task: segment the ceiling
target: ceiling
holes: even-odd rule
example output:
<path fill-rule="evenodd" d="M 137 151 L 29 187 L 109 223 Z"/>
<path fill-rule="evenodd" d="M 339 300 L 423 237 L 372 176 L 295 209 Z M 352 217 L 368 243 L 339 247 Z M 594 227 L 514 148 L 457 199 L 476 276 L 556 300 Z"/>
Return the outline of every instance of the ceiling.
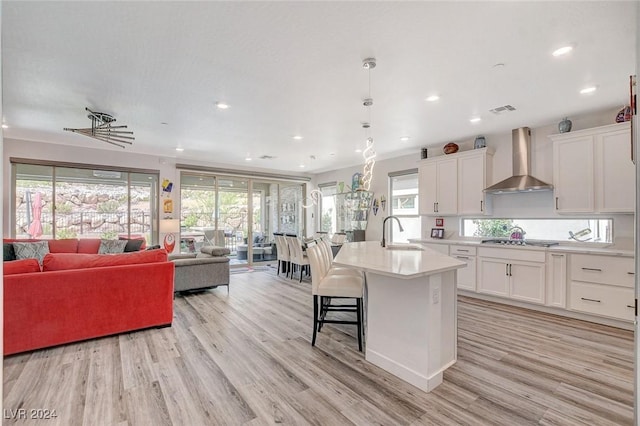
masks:
<path fill-rule="evenodd" d="M 91 126 L 84 107 L 110 114 L 134 132 L 135 142 L 124 151 L 176 158 L 180 163 L 203 162 L 231 167 L 268 169 L 296 173 L 314 173 L 363 163 L 362 154 L 354 152 L 365 147 L 365 137 L 373 136 L 379 159 L 419 152 L 420 148 L 492 133 L 507 132 L 516 127 L 548 125 L 569 117 L 624 105 L 628 100 L 628 76 L 635 73 L 636 2 L 244 2 L 2 2 L 3 123 L 7 125 L 3 137 L 116 150 L 122 149 L 63 129 Z M 570 43 L 575 50 L 562 57 L 552 57 L 551 52 Z M 362 67 L 363 58 L 376 57 L 378 66 L 369 72 Z M 509 104 L 517 110 L 497 115 L 488 110 Z M 586 86 L 597 86 L 596 92 L 584 96 L 578 92 Z M 375 104 L 368 109 L 361 104 L 370 92 Z M 226 111 L 216 108 L 217 101 L 231 105 Z M 434 93 L 441 97 L 435 103 L 424 100 Z M 371 121 L 371 129 L 361 128 L 364 121 Z M 470 123 L 471 117 L 481 117 L 480 123 Z M 276 158 L 258 159 L 265 154 Z"/>

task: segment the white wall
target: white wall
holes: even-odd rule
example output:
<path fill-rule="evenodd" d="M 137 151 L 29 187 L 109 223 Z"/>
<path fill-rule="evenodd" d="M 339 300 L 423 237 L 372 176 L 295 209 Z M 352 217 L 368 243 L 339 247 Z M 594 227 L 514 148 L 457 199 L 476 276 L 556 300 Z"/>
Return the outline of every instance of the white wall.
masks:
<path fill-rule="evenodd" d="M 490 195 L 492 217 L 521 218 L 551 218 L 566 217 L 557 214 L 554 209 L 553 191 L 517 194 Z M 558 133 L 558 123 L 553 123 L 543 127 L 532 128 L 532 175 L 548 183 L 553 183 L 553 171 L 552 144 L 549 135 Z M 496 183 L 512 175 L 512 137 L 510 131 L 500 133 L 485 133 L 487 144 L 495 150 L 493 161 L 493 174 L 490 184 Z M 388 173 L 418 167 L 420 159 L 420 151 L 417 147 L 415 154 L 376 162 L 371 188 L 376 198 L 383 194 L 389 199 Z M 620 107 L 578 117 L 569 117 L 572 122 L 572 131 L 585 129 L 614 123 L 617 112 L 623 107 L 622 103 Z M 614 219 L 614 232 L 616 238 L 633 238 L 634 224 L 633 215 L 605 215 Z M 361 166 L 347 168 L 319 174 L 314 179 L 315 184 L 336 181 L 350 182 L 351 174 L 362 170 Z M 366 233 L 366 240 L 381 240 L 382 219 L 388 214 L 388 210 L 375 216 L 371 214 Z M 445 228 L 448 235 L 458 235 L 460 222 L 458 217 L 445 217 Z M 428 239 L 431 227 L 435 227 L 435 217 L 422 217 L 422 236 Z M 473 149 L 474 137 L 466 140 L 456 141 L 462 151 Z M 430 158 L 443 155 L 441 148 L 447 141 L 440 145 L 430 146 L 428 150 Z"/>

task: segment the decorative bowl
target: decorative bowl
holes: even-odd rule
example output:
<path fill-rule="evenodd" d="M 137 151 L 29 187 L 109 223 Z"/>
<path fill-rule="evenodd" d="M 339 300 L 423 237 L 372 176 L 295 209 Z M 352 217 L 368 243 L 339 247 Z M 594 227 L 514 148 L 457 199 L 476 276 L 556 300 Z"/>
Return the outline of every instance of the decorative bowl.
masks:
<path fill-rule="evenodd" d="M 459 146 L 456 144 L 452 142 L 448 143 L 443 147 L 443 152 L 446 154 L 450 154 L 455 153 L 459 150 Z"/>

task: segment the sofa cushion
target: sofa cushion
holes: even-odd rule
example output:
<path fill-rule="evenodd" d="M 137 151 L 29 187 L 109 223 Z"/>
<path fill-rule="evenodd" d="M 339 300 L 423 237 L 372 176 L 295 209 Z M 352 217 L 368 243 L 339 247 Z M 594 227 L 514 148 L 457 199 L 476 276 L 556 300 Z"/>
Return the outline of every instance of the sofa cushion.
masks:
<path fill-rule="evenodd" d="M 98 254 L 111 254 L 124 253 L 124 250 L 127 244 L 127 240 L 106 240 L 102 239 L 100 243 Z"/>
<path fill-rule="evenodd" d="M 41 241 L 37 242 L 16 242 L 12 243 L 13 245 L 17 260 L 33 258 L 37 259 L 38 263 L 42 264 L 43 259 L 45 255 L 49 253 L 49 247 L 47 241 Z"/>
<path fill-rule="evenodd" d="M 230 249 L 226 248 L 227 247 L 209 246 L 205 246 L 200 249 L 201 253 L 207 254 L 213 256 L 222 256 L 230 254 Z"/>
<path fill-rule="evenodd" d="M 45 256 L 43 264 L 43 271 L 50 271 L 74 269 L 84 269 L 89 268 L 148 263 L 163 262 L 167 261 L 167 253 L 163 250 L 152 250 L 118 254 L 79 254 L 61 253 L 49 254 Z"/>
<path fill-rule="evenodd" d="M 11 275 L 24 273 L 41 272 L 40 265 L 37 260 L 33 258 L 26 259 L 9 261 L 3 263 L 3 275 Z"/>
<path fill-rule="evenodd" d="M 101 240 L 99 239 L 92 238 L 88 239 L 78 239 L 78 248 L 77 252 L 80 253 L 97 254 L 98 252 Z"/>
<path fill-rule="evenodd" d="M 145 240 L 143 239 L 130 239 L 120 238 L 120 240 L 122 240 L 126 241 L 126 246 L 125 244 L 124 252 L 133 252 L 142 250 L 144 247 Z"/>
<path fill-rule="evenodd" d="M 12 243 L 3 243 L 3 261 L 11 261 L 16 260 L 16 256 Z"/>
<path fill-rule="evenodd" d="M 78 249 L 78 239 L 60 239 L 58 240 L 49 240 L 48 243 L 50 253 L 77 253 Z"/>

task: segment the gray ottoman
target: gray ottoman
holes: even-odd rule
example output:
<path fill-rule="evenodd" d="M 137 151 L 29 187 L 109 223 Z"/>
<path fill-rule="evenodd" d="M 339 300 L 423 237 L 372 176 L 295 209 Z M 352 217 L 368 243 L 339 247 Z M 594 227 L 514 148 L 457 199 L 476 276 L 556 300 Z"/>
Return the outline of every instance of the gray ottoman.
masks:
<path fill-rule="evenodd" d="M 173 261 L 175 265 L 174 292 L 197 291 L 224 285 L 229 290 L 230 275 L 229 272 L 229 258 L 226 256 L 230 253 L 229 249 L 222 247 L 206 246 L 201 248 L 201 252 L 197 254 L 194 253 L 170 255 L 169 260 Z"/>

